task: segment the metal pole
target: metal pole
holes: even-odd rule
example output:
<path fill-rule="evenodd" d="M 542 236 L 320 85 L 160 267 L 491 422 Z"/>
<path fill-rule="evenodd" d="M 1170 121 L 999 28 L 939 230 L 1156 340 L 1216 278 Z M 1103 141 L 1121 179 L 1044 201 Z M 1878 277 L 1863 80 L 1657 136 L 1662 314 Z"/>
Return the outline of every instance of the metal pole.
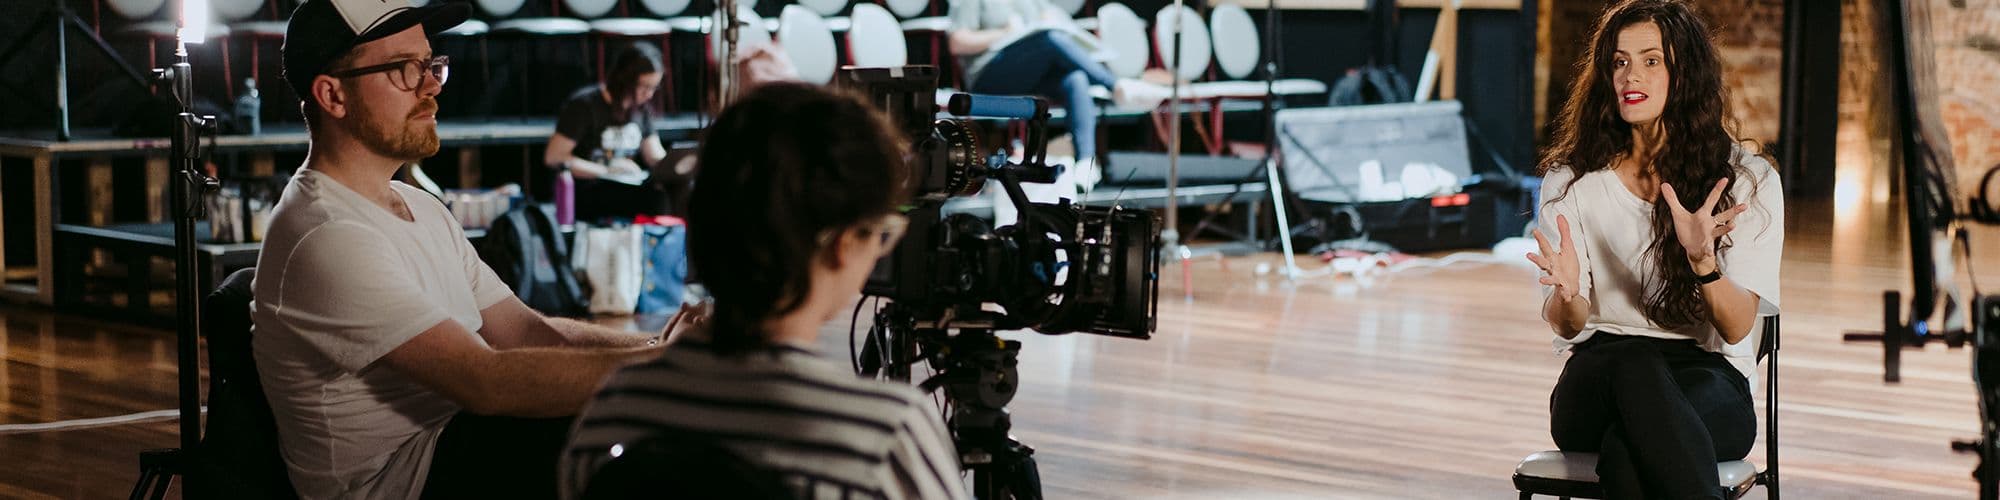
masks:
<path fill-rule="evenodd" d="M 183 491 L 200 491 L 192 486 L 196 480 L 188 467 L 196 458 L 201 438 L 201 426 L 198 341 L 201 327 L 200 301 L 202 296 L 194 224 L 204 215 L 202 195 L 216 183 L 203 171 L 199 140 L 211 118 L 193 114 L 193 95 L 192 73 L 185 39 L 177 39 L 175 53 L 176 63 L 163 72 L 179 110 L 170 144 L 174 167 L 179 178 L 172 188 L 171 195 L 175 216 L 177 339 L 177 366 L 180 420 L 180 472 L 184 478 Z M 180 26 L 185 27 L 187 19 L 179 19 Z"/>
<path fill-rule="evenodd" d="M 67 88 L 67 75 L 68 63 L 67 52 L 68 8 L 59 0 L 54 0 L 57 15 L 50 20 L 54 23 L 56 52 L 55 75 L 55 93 L 57 112 L 57 140 L 68 141 L 71 137 L 71 128 L 69 100 Z"/>
<path fill-rule="evenodd" d="M 1170 116 L 1168 153 L 1169 157 L 1169 170 L 1167 178 L 1167 198 L 1165 226 L 1161 233 L 1163 243 L 1162 250 L 1168 250 L 1171 258 L 1178 259 L 1184 254 L 1185 243 L 1181 242 L 1178 230 L 1178 162 L 1181 152 L 1180 74 L 1179 69 L 1184 62 L 1181 48 L 1185 9 L 1185 0 L 1174 0 L 1172 17 L 1169 71 L 1171 75 L 1171 87 L 1170 98 L 1167 102 Z"/>

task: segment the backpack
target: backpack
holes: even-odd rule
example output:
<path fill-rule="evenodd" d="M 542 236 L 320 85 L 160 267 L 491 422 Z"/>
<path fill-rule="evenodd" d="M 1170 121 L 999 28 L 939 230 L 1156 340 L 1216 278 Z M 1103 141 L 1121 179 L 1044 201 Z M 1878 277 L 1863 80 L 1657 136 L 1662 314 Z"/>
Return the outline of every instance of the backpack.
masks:
<path fill-rule="evenodd" d="M 524 203 L 509 210 L 492 222 L 485 235 L 475 247 L 478 254 L 526 305 L 547 315 L 569 317 L 589 316 L 588 300 L 570 266 L 571 258 L 569 250 L 549 212 L 532 203 Z"/>
<path fill-rule="evenodd" d="M 1342 78 L 1335 83 L 1330 93 L 1330 104 L 1336 106 L 1395 103 L 1412 101 L 1412 91 L 1406 79 L 1393 68 L 1386 68 L 1373 65 L 1369 65 L 1358 68 L 1350 69 Z"/>

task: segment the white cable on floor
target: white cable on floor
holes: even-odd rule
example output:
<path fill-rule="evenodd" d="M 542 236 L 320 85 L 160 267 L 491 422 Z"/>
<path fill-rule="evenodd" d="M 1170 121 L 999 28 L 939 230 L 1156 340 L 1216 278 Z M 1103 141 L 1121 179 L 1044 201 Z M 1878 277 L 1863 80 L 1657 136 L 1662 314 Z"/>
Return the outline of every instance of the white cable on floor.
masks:
<path fill-rule="evenodd" d="M 179 409 L 168 409 L 116 416 L 29 424 L 12 424 L 0 425 L 0 435 L 73 430 L 87 428 L 171 420 L 177 420 L 180 415 Z M 201 411 L 207 412 L 204 406 Z"/>
<path fill-rule="evenodd" d="M 1414 258 L 1390 265 L 1386 271 L 1390 273 L 1394 273 L 1417 268 L 1436 268 L 1465 263 L 1490 264 L 1498 264 L 1506 262 L 1490 252 L 1480 251 L 1457 252 L 1441 258 Z"/>

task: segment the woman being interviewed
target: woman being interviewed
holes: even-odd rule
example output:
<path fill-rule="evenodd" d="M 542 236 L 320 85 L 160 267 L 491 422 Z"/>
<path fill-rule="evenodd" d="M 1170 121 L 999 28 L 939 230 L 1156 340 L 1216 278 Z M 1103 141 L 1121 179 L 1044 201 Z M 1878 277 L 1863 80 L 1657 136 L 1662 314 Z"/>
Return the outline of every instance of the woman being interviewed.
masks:
<path fill-rule="evenodd" d="M 1609 498 L 1721 498 L 1716 462 L 1746 457 L 1757 435 L 1751 391 L 1760 316 L 1777 313 L 1785 205 L 1779 179 L 1770 162 L 1740 146 L 1733 136 L 1719 58 L 1706 22 L 1683 0 L 1628 0 L 1611 7 L 1600 19 L 1556 129 L 1557 140 L 1542 162 L 1543 185 L 1537 237 L 1541 252 L 1527 255 L 1545 273 L 1543 317 L 1556 333 L 1555 348 L 1573 351 L 1551 396 L 1551 431 L 1556 445 L 1564 451 L 1601 453 L 1597 471 Z M 1553 228 L 1561 240 L 1543 235 Z"/>

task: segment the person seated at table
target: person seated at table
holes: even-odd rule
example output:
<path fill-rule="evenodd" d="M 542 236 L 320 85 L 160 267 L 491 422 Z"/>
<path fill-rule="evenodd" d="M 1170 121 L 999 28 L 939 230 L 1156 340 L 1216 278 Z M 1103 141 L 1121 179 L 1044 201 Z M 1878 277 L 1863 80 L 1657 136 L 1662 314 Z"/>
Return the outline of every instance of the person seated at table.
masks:
<path fill-rule="evenodd" d="M 557 495 L 555 466 L 571 419 L 614 369 L 658 355 L 659 337 L 542 316 L 526 306 L 478 257 L 456 219 L 437 198 L 391 178 L 400 167 L 437 154 L 436 99 L 449 75 L 447 58 L 435 56 L 427 39 L 467 19 L 470 9 L 465 3 L 439 3 L 415 9 L 405 0 L 309 0 L 290 17 L 283 47 L 284 78 L 298 97 L 308 128 L 308 154 L 275 207 L 254 278 L 252 357 L 276 426 L 278 446 L 293 489 L 303 499 L 548 498 Z"/>
<path fill-rule="evenodd" d="M 650 104 L 663 78 L 664 68 L 660 51 L 646 42 L 633 42 L 618 50 L 602 82 L 579 89 L 565 101 L 559 112 L 555 129 L 548 142 L 543 161 L 548 167 L 569 171 L 575 179 L 574 207 L 577 220 L 594 222 L 609 218 L 628 220 L 637 215 L 657 215 L 673 213 L 670 192 L 677 190 L 689 173 L 679 166 L 665 162 L 668 154 L 657 132 L 658 122 Z"/>

